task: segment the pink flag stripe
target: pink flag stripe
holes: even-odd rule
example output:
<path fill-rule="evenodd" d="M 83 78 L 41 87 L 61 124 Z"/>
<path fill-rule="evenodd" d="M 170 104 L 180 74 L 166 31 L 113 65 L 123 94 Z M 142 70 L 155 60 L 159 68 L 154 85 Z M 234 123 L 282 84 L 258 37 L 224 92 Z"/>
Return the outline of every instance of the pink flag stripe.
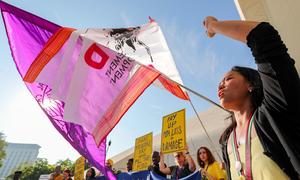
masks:
<path fill-rule="evenodd" d="M 30 83 L 33 83 L 39 74 L 46 65 L 54 56 L 60 49 L 68 39 L 69 38 L 71 34 L 75 29 L 62 27 L 53 35 L 51 37 L 47 42 L 42 50 L 30 66 L 23 80 Z"/>
<path fill-rule="evenodd" d="M 157 79 L 161 82 L 165 89 L 172 93 L 174 95 L 184 100 L 188 100 L 190 99 L 187 93 L 183 91 L 179 85 L 174 82 L 162 77 L 163 76 L 161 76 Z"/>
<path fill-rule="evenodd" d="M 131 106 L 144 91 L 150 85 L 159 77 L 160 73 L 153 71 L 147 67 L 141 66 L 126 85 L 105 113 L 101 120 L 98 123 L 94 129 L 93 134 L 96 143 L 99 145 L 102 141 L 115 126 Z"/>

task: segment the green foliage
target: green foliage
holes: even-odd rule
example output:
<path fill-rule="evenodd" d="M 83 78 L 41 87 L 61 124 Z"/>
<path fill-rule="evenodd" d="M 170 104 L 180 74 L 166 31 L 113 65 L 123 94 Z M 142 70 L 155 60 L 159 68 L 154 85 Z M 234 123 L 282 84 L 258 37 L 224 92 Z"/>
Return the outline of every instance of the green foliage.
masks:
<path fill-rule="evenodd" d="M 21 179 L 24 180 L 28 180 L 39 179 L 40 175 L 45 174 L 50 174 L 54 169 L 54 165 L 49 165 L 47 159 L 38 159 L 35 163 L 31 165 L 25 164 L 13 171 L 11 175 L 9 175 L 9 177 L 13 177 L 15 170 L 22 171 L 22 174 Z"/>
<path fill-rule="evenodd" d="M 75 165 L 72 161 L 68 159 L 64 160 L 60 160 L 54 165 L 49 165 L 47 159 L 38 159 L 33 165 L 25 164 L 18 168 L 13 171 L 12 172 L 7 178 L 10 179 L 13 177 L 15 171 L 22 171 L 22 174 L 21 179 L 24 180 L 30 180 L 39 179 L 40 175 L 45 174 L 49 174 L 53 173 L 56 166 L 57 165 L 61 165 L 61 167 L 62 171 L 66 169 L 68 169 L 72 172 L 74 172 Z"/>
<path fill-rule="evenodd" d="M 4 135 L 1 131 L 0 134 L 0 168 L 2 165 L 3 161 L 2 161 L 5 157 L 6 153 L 5 155 L 5 149 L 4 149 L 7 144 L 6 143 L 4 139 Z"/>
<path fill-rule="evenodd" d="M 75 167 L 75 163 L 70 160 L 71 159 L 68 159 L 64 160 L 60 160 L 55 164 L 57 165 L 61 165 L 62 172 L 63 171 L 67 169 L 69 169 L 71 172 L 71 174 L 74 174 Z"/>
<path fill-rule="evenodd" d="M 86 160 L 85 159 L 84 170 L 90 169 L 88 168 L 94 167 Z"/>

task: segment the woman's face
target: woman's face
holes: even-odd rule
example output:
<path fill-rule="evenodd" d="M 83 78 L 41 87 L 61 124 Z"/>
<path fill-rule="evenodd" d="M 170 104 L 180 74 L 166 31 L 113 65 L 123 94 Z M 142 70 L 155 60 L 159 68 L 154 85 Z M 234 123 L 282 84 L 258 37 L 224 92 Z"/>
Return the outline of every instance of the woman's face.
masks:
<path fill-rule="evenodd" d="M 199 154 L 198 155 L 201 161 L 206 162 L 208 161 L 208 157 L 207 153 L 205 149 L 201 148 L 199 151 Z"/>
<path fill-rule="evenodd" d="M 224 77 L 220 83 L 218 89 L 218 95 L 220 102 L 221 106 L 229 110 L 234 110 L 238 108 L 241 105 L 248 99 L 250 100 L 249 92 L 250 88 L 250 85 L 248 81 L 239 73 L 235 71 L 230 71 L 224 75 Z"/>
<path fill-rule="evenodd" d="M 69 173 L 65 172 L 63 172 L 63 176 L 66 178 L 64 179 L 69 178 Z"/>
<path fill-rule="evenodd" d="M 91 177 L 92 175 L 92 170 L 88 170 L 87 173 L 87 177 Z"/>

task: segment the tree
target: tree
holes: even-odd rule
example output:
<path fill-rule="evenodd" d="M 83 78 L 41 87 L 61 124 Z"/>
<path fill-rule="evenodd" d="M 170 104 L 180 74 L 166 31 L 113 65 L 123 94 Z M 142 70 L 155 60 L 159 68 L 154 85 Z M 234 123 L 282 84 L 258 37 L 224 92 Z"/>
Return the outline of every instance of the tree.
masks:
<path fill-rule="evenodd" d="M 5 155 L 5 150 L 4 149 L 7 144 L 6 143 L 4 139 L 4 135 L 1 131 L 0 134 L 0 167 L 1 167 L 3 162 L 2 161 L 5 157 L 6 153 Z"/>
<path fill-rule="evenodd" d="M 39 179 L 40 175 L 44 174 L 48 174 L 52 173 L 54 169 L 54 165 L 49 165 L 47 159 L 38 159 L 35 163 L 31 165 L 29 164 L 25 164 L 13 171 L 12 170 L 12 174 L 9 175 L 8 178 L 13 177 L 15 170 L 22 171 L 22 174 L 21 179 L 24 180 L 28 180 Z"/>
<path fill-rule="evenodd" d="M 72 173 L 73 175 L 74 173 L 75 167 L 75 163 L 69 159 L 65 159 L 67 160 L 60 160 L 55 164 L 57 165 L 61 165 L 61 169 L 64 170 L 69 169 Z"/>
<path fill-rule="evenodd" d="M 34 164 L 24 164 L 14 170 L 7 178 L 8 179 L 12 178 L 14 174 L 15 171 L 22 171 L 21 179 L 24 180 L 30 180 L 39 179 L 40 175 L 45 174 L 49 174 L 53 173 L 56 166 L 57 165 L 61 165 L 61 169 L 63 170 L 68 169 L 72 172 L 74 172 L 75 165 L 72 161 L 68 159 L 64 160 L 60 160 L 54 165 L 49 165 L 47 159 L 43 159 L 39 158 L 41 159 L 36 160 Z"/>

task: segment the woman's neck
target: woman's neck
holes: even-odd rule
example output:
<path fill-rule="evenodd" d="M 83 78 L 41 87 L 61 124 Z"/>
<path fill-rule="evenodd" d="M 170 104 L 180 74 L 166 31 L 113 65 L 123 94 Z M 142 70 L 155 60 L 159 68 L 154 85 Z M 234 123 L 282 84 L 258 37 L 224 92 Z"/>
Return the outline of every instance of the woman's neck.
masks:
<path fill-rule="evenodd" d="M 250 119 L 252 115 L 253 111 L 253 109 L 250 103 L 246 103 L 242 105 L 237 109 L 236 110 L 232 110 L 234 114 L 237 125 L 236 129 L 240 129 L 244 127 L 245 127 L 245 126 Z"/>
<path fill-rule="evenodd" d="M 209 163 L 208 165 L 208 161 L 205 161 L 204 163 L 204 167 L 208 167 Z"/>
<path fill-rule="evenodd" d="M 184 167 L 184 163 L 185 165 L 184 161 L 183 163 L 178 163 L 178 165 L 180 168 Z"/>

